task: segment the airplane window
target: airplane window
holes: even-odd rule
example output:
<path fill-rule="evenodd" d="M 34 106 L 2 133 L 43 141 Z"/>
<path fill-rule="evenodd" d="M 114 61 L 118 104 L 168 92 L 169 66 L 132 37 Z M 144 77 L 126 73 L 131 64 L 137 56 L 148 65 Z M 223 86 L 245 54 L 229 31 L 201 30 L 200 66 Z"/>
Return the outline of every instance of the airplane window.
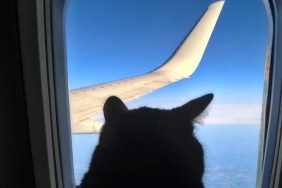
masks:
<path fill-rule="evenodd" d="M 199 63 L 189 76 L 183 73 L 185 68 L 176 68 L 163 63 L 174 63 L 173 57 L 177 56 L 177 49 L 181 50 L 186 38 L 197 25 L 208 7 L 215 2 L 210 0 L 199 3 L 195 0 L 163 1 L 131 1 L 127 0 L 117 1 L 112 0 L 106 1 L 91 0 L 84 1 L 70 0 L 67 7 L 66 25 L 67 58 L 70 95 L 74 167 L 76 184 L 79 184 L 82 177 L 87 170 L 92 153 L 98 141 L 99 135 L 103 122 L 102 107 L 106 97 L 112 95 L 120 95 L 127 99 L 127 107 L 134 108 L 145 106 L 164 108 L 173 108 L 201 95 L 212 92 L 215 96 L 203 124 L 196 126 L 196 135 L 204 146 L 206 166 L 205 170 L 204 181 L 206 187 L 233 187 L 248 188 L 256 186 L 256 181 L 259 147 L 259 141 L 263 96 L 268 29 L 267 16 L 263 1 L 256 0 L 244 1 L 226 1 L 223 6 L 210 37 L 208 44 Z M 165 80 L 157 78 L 143 79 L 136 77 L 159 69 L 173 71 L 171 80 Z M 119 93 L 123 84 L 132 85 L 128 91 Z M 83 107 L 91 105 L 89 109 Z"/>

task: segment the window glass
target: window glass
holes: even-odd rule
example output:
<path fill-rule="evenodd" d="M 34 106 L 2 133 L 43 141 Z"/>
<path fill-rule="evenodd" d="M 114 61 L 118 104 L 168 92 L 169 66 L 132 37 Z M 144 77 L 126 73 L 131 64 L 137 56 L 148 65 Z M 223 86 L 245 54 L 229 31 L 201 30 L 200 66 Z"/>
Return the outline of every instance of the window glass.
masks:
<path fill-rule="evenodd" d="M 255 187 L 259 144 L 259 136 L 262 106 L 264 75 L 267 41 L 267 17 L 263 2 L 258 0 L 231 0 L 226 1 L 199 66 L 189 79 L 183 79 L 158 90 L 127 103 L 128 108 L 134 108 L 145 105 L 150 107 L 169 108 L 176 107 L 194 98 L 210 92 L 214 93 L 215 97 L 203 124 L 197 126 L 196 135 L 204 146 L 205 152 L 206 169 L 204 179 L 206 187 Z M 66 25 L 67 57 L 70 92 L 85 87 L 139 75 L 154 70 L 166 61 L 197 22 L 207 8 L 213 1 L 180 0 L 156 1 L 136 1 L 124 0 L 120 1 L 110 0 L 106 1 L 90 0 L 81 1 L 75 0 L 70 0 L 67 9 Z M 93 151 L 98 141 L 99 133 L 89 133 L 87 134 L 73 134 L 73 152 L 76 183 L 79 183 L 88 166 Z M 86 121 L 82 125 L 96 124 L 94 131 L 98 132 L 103 122 L 103 116 L 99 114 Z"/>

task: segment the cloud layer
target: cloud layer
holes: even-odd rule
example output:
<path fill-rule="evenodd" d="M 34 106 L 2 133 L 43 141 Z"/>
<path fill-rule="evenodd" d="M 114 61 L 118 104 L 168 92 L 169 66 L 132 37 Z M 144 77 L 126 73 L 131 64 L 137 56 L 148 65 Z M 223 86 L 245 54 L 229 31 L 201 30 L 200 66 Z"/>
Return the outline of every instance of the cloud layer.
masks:
<path fill-rule="evenodd" d="M 228 125 L 231 124 L 259 124 L 261 120 L 261 115 L 262 105 L 258 103 L 237 103 L 234 102 L 230 103 L 213 103 L 209 110 L 209 115 L 206 117 L 205 122 L 207 124 Z"/>

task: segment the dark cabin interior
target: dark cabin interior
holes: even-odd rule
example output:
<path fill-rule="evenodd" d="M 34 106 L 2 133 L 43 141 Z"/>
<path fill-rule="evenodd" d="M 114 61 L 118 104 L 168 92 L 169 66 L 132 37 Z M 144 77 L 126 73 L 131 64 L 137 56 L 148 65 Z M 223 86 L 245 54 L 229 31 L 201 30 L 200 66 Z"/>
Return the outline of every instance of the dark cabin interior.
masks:
<path fill-rule="evenodd" d="M 17 10 L 17 0 L 11 0 L 9 1 L 5 1 L 0 7 L 1 30 L 0 28 L 0 42 L 1 47 L 0 54 L 0 92 L 0 161 L 0 187 L 7 188 L 15 188 L 26 187 L 30 188 L 35 187 L 34 182 L 32 163 L 30 143 L 29 137 L 26 104 L 24 90 L 24 85 L 22 71 L 22 66 L 20 50 Z"/>

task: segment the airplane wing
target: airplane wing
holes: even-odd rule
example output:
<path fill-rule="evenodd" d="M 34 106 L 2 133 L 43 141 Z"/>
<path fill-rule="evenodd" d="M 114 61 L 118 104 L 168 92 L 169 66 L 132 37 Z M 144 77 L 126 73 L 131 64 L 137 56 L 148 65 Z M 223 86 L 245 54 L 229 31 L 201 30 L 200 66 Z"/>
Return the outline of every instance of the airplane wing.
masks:
<path fill-rule="evenodd" d="M 114 95 L 120 97 L 125 102 L 127 102 L 154 91 L 165 86 L 182 79 L 187 78 L 195 71 L 203 55 L 209 40 L 218 18 L 224 3 L 224 1 L 219 1 L 210 5 L 208 9 L 195 26 L 188 36 L 183 41 L 170 58 L 162 65 L 158 68 L 146 74 L 96 85 L 77 89 L 70 91 L 70 103 L 71 111 L 72 133 L 89 133 L 98 131 L 96 122 L 92 122 L 90 118 L 96 115 L 101 114 L 104 102 L 110 96 Z"/>

